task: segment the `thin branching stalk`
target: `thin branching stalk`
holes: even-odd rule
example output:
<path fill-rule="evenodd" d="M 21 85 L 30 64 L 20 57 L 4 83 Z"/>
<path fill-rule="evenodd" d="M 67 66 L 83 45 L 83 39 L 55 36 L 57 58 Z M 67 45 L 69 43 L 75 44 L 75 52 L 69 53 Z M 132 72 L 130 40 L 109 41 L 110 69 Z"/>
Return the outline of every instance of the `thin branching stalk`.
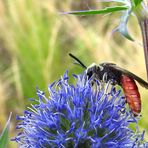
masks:
<path fill-rule="evenodd" d="M 145 57 L 145 61 L 147 74 L 147 80 L 148 78 L 148 19 L 147 19 L 140 21 L 140 25 L 142 33 L 143 41 L 144 53 Z"/>

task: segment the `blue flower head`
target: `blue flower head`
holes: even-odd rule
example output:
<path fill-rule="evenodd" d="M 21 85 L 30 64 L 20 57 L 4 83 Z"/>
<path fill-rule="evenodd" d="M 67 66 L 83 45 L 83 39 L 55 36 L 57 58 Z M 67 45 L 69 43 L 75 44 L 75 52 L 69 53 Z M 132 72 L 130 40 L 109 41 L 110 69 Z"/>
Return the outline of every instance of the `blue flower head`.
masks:
<path fill-rule="evenodd" d="M 49 90 L 49 98 L 47 98 L 43 92 L 37 89 L 37 94 L 39 99 L 35 100 L 37 103 L 28 108 L 24 113 L 24 115 L 16 118 L 21 121 L 17 124 L 17 129 L 22 130 L 13 140 L 19 143 L 20 147 L 24 148 L 131 148 L 148 147 L 147 143 L 143 142 L 144 133 L 141 134 L 138 129 L 138 127 L 136 131 L 132 131 L 129 127 L 130 124 L 135 124 L 137 127 L 137 121 L 130 112 L 126 109 L 125 104 L 125 100 L 123 96 L 121 96 L 120 90 L 116 91 L 114 87 L 109 84 L 103 84 L 97 80 L 93 81 L 93 86 L 92 83 L 92 79 L 88 80 L 85 73 L 74 77 L 76 80 L 75 85 L 69 84 L 68 80 L 67 71 L 64 76 L 56 83 L 51 84 L 48 88 Z"/>

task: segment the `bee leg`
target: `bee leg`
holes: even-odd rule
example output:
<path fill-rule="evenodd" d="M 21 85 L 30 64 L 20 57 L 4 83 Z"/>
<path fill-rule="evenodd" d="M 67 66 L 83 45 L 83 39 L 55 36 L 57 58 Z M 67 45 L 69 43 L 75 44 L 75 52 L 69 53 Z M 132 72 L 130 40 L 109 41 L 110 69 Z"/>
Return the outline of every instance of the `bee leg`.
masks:
<path fill-rule="evenodd" d="M 110 81 L 109 79 L 107 83 L 110 85 L 110 91 L 111 89 L 110 94 L 113 95 L 116 93 L 116 87 L 111 87 L 114 86 L 117 84 L 117 81 L 116 81 L 112 79 Z"/>
<path fill-rule="evenodd" d="M 90 81 L 92 86 L 94 85 L 95 81 L 95 79 L 98 79 L 96 78 L 97 76 L 94 72 L 90 79 L 92 80 Z"/>
<path fill-rule="evenodd" d="M 110 81 L 111 86 L 112 85 L 116 85 L 117 83 L 117 81 L 113 79 L 111 80 Z"/>
<path fill-rule="evenodd" d="M 108 78 L 107 73 L 106 71 L 103 75 L 102 81 L 105 83 L 109 82 L 108 81 Z"/>
<path fill-rule="evenodd" d="M 97 74 L 94 73 L 91 77 L 91 79 L 90 83 L 93 89 L 96 90 L 100 89 L 101 87 L 101 83 L 98 84 L 100 85 L 95 85 L 99 82 L 97 82 L 98 79 Z"/>

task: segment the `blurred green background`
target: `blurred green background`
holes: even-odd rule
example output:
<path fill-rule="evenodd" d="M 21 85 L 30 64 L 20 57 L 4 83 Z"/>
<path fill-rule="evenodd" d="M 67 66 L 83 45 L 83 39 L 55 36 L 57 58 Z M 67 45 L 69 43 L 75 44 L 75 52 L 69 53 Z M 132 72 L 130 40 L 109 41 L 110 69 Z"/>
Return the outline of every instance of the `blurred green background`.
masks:
<path fill-rule="evenodd" d="M 1 132 L 6 122 L 8 116 L 10 112 L 13 112 L 11 123 L 10 139 L 16 134 L 15 128 L 16 122 L 15 118 L 17 114 L 23 114 L 23 110 L 31 103 L 27 99 L 36 97 L 36 85 L 48 95 L 48 84 L 51 83 L 61 77 L 66 70 L 69 70 L 70 74 L 74 73 L 76 74 L 81 72 L 84 70 L 72 64 L 73 60 L 68 55 L 69 51 L 82 60 L 86 65 L 90 65 L 93 62 L 97 63 L 104 62 L 113 62 L 133 72 L 146 80 L 147 80 L 144 60 L 143 49 L 140 44 L 142 43 L 140 30 L 136 19 L 134 16 L 129 19 L 131 19 L 128 25 L 130 32 L 136 40 L 136 42 L 131 42 L 124 38 L 118 33 L 112 33 L 112 30 L 118 25 L 119 21 L 118 17 L 121 15 L 117 13 L 108 15 L 82 16 L 62 15 L 61 12 L 66 11 L 74 10 L 97 9 L 103 7 L 104 4 L 99 3 L 94 0 L 64 0 L 62 1 L 56 0 L 0 0 L 0 132 Z M 146 129 L 146 140 L 148 140 L 148 118 L 147 120 L 148 106 L 147 102 L 148 96 L 148 91 L 138 85 L 140 90 L 143 105 L 142 110 L 142 117 L 139 122 L 140 130 Z M 9 147 L 17 147 L 14 142 L 10 142 Z"/>

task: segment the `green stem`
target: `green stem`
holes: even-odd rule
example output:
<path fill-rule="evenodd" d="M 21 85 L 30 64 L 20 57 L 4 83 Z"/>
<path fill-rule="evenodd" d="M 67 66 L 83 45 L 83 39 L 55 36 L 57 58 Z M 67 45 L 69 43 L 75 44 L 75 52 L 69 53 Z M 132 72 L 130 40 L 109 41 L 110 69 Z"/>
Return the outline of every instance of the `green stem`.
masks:
<path fill-rule="evenodd" d="M 145 61 L 147 74 L 147 80 L 148 78 L 148 19 L 145 19 L 140 21 L 140 25 L 142 33 L 143 41 L 144 53 L 145 57 Z"/>

